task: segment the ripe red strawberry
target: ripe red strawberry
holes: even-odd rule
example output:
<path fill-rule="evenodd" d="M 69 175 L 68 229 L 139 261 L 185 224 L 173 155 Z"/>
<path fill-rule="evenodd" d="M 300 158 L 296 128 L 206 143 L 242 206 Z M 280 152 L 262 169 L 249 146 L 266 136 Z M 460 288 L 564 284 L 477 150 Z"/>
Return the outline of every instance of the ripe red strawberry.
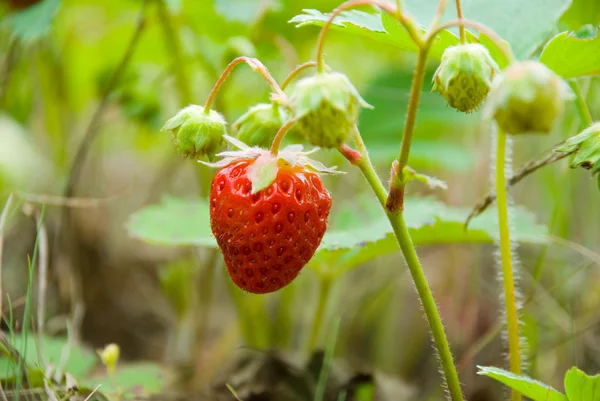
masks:
<path fill-rule="evenodd" d="M 221 168 L 213 178 L 210 196 L 210 212 L 211 228 L 222 251 L 229 275 L 237 286 L 246 291 L 260 294 L 273 292 L 289 284 L 309 261 L 320 244 L 327 227 L 327 221 L 332 201 L 316 171 L 334 172 L 307 158 L 294 147 L 295 152 L 288 152 L 284 149 L 278 156 L 272 156 L 268 151 L 257 148 L 250 148 L 231 138 L 225 137 L 244 149 L 240 152 L 223 152 L 229 157 L 216 164 Z"/>

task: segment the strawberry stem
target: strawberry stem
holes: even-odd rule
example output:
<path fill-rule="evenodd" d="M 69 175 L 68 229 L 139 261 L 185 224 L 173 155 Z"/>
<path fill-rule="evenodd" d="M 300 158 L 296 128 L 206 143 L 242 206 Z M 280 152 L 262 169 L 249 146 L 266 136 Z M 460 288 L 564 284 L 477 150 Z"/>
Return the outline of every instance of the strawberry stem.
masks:
<path fill-rule="evenodd" d="M 435 16 L 434 17 L 430 25 L 428 30 L 430 31 L 434 29 L 437 27 L 443 15 L 446 6 L 447 0 L 439 0 L 438 5 Z"/>
<path fill-rule="evenodd" d="M 209 95 L 204 108 L 205 113 L 209 114 L 211 106 L 218 92 L 225 81 L 234 68 L 236 66 L 241 63 L 246 63 L 255 71 L 262 75 L 269 84 L 273 90 L 281 100 L 286 99 L 285 95 L 275 80 L 271 75 L 268 70 L 258 59 L 243 56 L 233 59 L 222 73 L 215 84 Z"/>
<path fill-rule="evenodd" d="M 321 30 L 318 40 L 316 61 L 317 59 L 317 68 L 318 72 L 323 72 L 325 69 L 324 56 L 324 46 L 327 34 L 334 20 L 341 12 L 358 6 L 369 5 L 376 6 L 391 15 L 403 25 L 416 45 L 420 47 L 424 44 L 421 34 L 418 31 L 414 23 L 403 15 L 401 13 L 399 8 L 395 7 L 391 4 L 382 1 L 372 0 L 351 0 L 342 4 L 332 11 L 329 18 Z"/>
<path fill-rule="evenodd" d="M 398 167 L 396 171 L 399 180 L 392 179 L 392 182 L 400 182 L 400 187 L 391 187 L 392 191 L 386 203 L 386 208 L 391 212 L 399 211 L 403 208 L 404 190 L 404 185 L 401 175 L 408 163 L 409 156 L 416 119 L 426 68 L 429 46 L 425 46 L 419 50 L 417 62 L 411 88 L 411 92 L 406 117 L 400 154 L 398 160 Z"/>
<path fill-rule="evenodd" d="M 363 154 L 357 165 L 371 187 L 381 206 L 385 211 L 392 227 L 409 269 L 426 315 L 434 341 L 449 392 L 453 401 L 464 401 L 457 372 L 441 318 L 424 272 L 419 260 L 402 213 L 393 213 L 386 209 L 386 200 L 388 195 L 371 162 L 366 148 L 358 130 L 354 130 L 353 136 L 357 149 Z"/>
<path fill-rule="evenodd" d="M 290 73 L 285 79 L 281 85 L 281 89 L 284 90 L 295 77 L 301 72 L 306 69 L 317 66 L 317 62 L 315 61 L 310 61 L 299 65 L 293 70 Z"/>
<path fill-rule="evenodd" d="M 459 25 L 460 43 L 462 44 L 466 43 L 465 27 L 463 22 Z M 455 2 L 456 4 L 457 16 L 459 20 L 463 19 L 462 9 L 460 0 L 456 0 Z"/>
<path fill-rule="evenodd" d="M 279 149 L 283 139 L 289 130 L 297 121 L 292 119 L 293 120 L 289 120 L 282 125 L 276 134 L 273 140 L 270 152 L 272 156 L 277 156 Z"/>
<path fill-rule="evenodd" d="M 514 280 L 510 234 L 508 216 L 507 193 L 505 179 L 505 165 L 507 140 L 506 135 L 501 129 L 498 129 L 497 138 L 496 161 L 496 183 L 497 203 L 500 237 L 500 245 L 502 269 L 506 314 L 509 349 L 509 361 L 510 371 L 517 375 L 521 375 L 521 362 L 518 311 Z M 518 401 L 522 400 L 521 393 L 515 390 L 512 390 L 512 401 Z"/>

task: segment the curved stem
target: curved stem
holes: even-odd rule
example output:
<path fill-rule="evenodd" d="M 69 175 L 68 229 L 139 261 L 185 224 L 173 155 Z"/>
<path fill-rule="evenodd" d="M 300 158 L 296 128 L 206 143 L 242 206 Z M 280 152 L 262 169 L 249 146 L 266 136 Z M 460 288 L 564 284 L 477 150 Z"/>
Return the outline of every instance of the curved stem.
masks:
<path fill-rule="evenodd" d="M 423 41 L 414 24 L 401 14 L 399 10 L 395 9 L 393 5 L 382 1 L 374 0 L 351 0 L 342 4 L 332 11 L 329 18 L 321 30 L 318 40 L 316 61 L 317 59 L 317 68 L 320 73 L 325 69 L 324 60 L 324 46 L 327 34 L 334 20 L 341 12 L 357 6 L 368 5 L 376 6 L 393 16 L 404 26 L 415 43 L 421 48 Z"/>
<path fill-rule="evenodd" d="M 293 70 L 290 73 L 285 79 L 281 85 L 281 89 L 284 90 L 289 84 L 298 74 L 306 69 L 317 66 L 317 62 L 313 61 L 309 61 L 299 65 Z"/>
<path fill-rule="evenodd" d="M 438 25 L 443 15 L 446 6 L 447 0 L 439 0 L 437 10 L 435 15 L 429 27 L 428 31 L 435 29 Z"/>
<path fill-rule="evenodd" d="M 460 39 L 460 43 L 463 44 L 467 41 L 466 40 L 465 29 L 464 24 L 460 24 L 459 27 Z M 456 5 L 457 15 L 458 19 L 463 19 L 462 9 L 460 0 L 455 1 Z"/>
<path fill-rule="evenodd" d="M 285 136 L 289 130 L 297 121 L 292 119 L 293 120 L 289 120 L 280 127 L 273 140 L 272 145 L 270 151 L 272 156 L 277 156 L 280 146 Z"/>
<path fill-rule="evenodd" d="M 426 65 L 429 47 L 426 47 L 419 50 L 417 62 L 411 87 L 411 91 L 405 124 L 403 134 L 402 144 L 398 161 L 399 162 L 397 172 L 398 176 L 401 180 L 404 168 L 407 166 L 408 162 L 414 129 L 424 78 L 426 71 Z M 394 193 L 390 194 L 386 206 L 389 211 L 394 212 L 402 209 L 403 203 L 404 183 L 399 187 L 393 187 L 391 188 Z"/>
<path fill-rule="evenodd" d="M 412 277 L 428 321 L 448 389 L 453 401 L 462 401 L 463 397 L 457 372 L 441 318 L 427 280 L 417 255 L 402 213 L 392 213 L 386 210 L 387 193 L 371 162 L 360 134 L 355 130 L 353 137 L 359 150 L 363 155 L 357 165 L 361 171 L 387 215 L 405 259 Z"/>
<path fill-rule="evenodd" d="M 243 56 L 233 59 L 222 73 L 211 91 L 205 104 L 204 110 L 208 115 L 212 104 L 219 90 L 227 78 L 234 68 L 236 66 L 241 63 L 246 63 L 255 71 L 262 75 L 269 84 L 273 90 L 280 99 L 285 99 L 285 95 L 275 80 L 271 75 L 267 69 L 258 59 Z"/>
<path fill-rule="evenodd" d="M 590 112 L 582 93 L 579 83 L 574 79 L 572 79 L 567 82 L 571 88 L 576 96 L 576 106 L 582 125 L 587 126 L 591 125 L 593 123 L 593 119 Z"/>
<path fill-rule="evenodd" d="M 429 32 L 426 38 L 426 46 L 430 46 L 437 35 L 442 31 L 454 26 L 470 27 L 489 37 L 501 50 L 509 62 L 511 62 L 515 59 L 509 46 L 490 28 L 478 22 L 463 18 L 455 19 L 442 24 Z"/>
<path fill-rule="evenodd" d="M 497 204 L 500 238 L 500 245 L 504 291 L 507 325 L 509 348 L 509 361 L 510 371 L 518 376 L 521 372 L 521 362 L 519 328 L 517 303 L 515 293 L 509 223 L 508 218 L 508 209 L 505 173 L 506 144 L 507 140 L 506 133 L 498 128 L 496 156 L 496 182 Z M 520 401 L 522 397 L 518 391 L 512 390 L 512 401 Z"/>

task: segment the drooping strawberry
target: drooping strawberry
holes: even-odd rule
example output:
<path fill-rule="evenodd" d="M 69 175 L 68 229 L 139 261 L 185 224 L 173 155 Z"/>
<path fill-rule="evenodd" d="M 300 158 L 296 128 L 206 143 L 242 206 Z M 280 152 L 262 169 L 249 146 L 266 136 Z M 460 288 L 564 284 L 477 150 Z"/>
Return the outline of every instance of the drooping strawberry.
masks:
<path fill-rule="evenodd" d="M 329 194 L 317 173 L 338 173 L 333 169 L 328 169 L 320 163 L 307 157 L 310 152 L 303 152 L 300 145 L 289 146 L 274 156 L 267 150 L 255 147 L 251 148 L 230 136 L 224 137 L 242 150 L 222 152 L 223 160 L 209 165 L 220 167 L 211 184 L 210 203 L 210 214 L 211 228 L 222 251 L 229 275 L 235 284 L 248 292 L 261 294 L 275 291 L 289 284 L 309 261 L 320 244 L 327 227 L 327 221 L 332 202 Z"/>

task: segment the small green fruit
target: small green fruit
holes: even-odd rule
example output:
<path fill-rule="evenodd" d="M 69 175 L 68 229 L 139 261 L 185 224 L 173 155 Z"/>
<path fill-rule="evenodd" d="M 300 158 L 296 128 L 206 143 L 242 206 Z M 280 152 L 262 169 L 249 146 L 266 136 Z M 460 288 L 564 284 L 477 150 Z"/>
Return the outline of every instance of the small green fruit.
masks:
<path fill-rule="evenodd" d="M 568 139 L 559 147 L 554 150 L 557 152 L 566 152 L 568 153 L 575 152 L 575 155 L 570 165 L 571 168 L 581 167 L 585 169 L 590 170 L 592 175 L 598 174 L 600 178 L 600 121 L 587 128 L 577 135 Z"/>
<path fill-rule="evenodd" d="M 494 117 L 500 128 L 510 134 L 538 133 L 549 134 L 557 121 L 563 113 L 565 108 L 565 101 L 573 94 L 565 82 L 549 68 L 537 61 L 523 61 L 511 65 L 493 80 L 489 101 L 486 106 L 486 117 Z"/>
<path fill-rule="evenodd" d="M 485 99 L 490 89 L 492 80 L 499 68 L 485 47 L 479 44 L 462 44 L 455 46 L 449 47 L 444 51 L 441 62 L 434 75 L 433 82 L 433 90 L 437 90 L 447 101 L 451 107 L 468 113 L 477 109 Z"/>
<path fill-rule="evenodd" d="M 356 89 L 345 75 L 338 72 L 320 73 L 303 79 L 298 82 L 290 98 L 291 108 L 299 130 L 308 141 L 313 145 L 325 148 L 339 148 L 347 139 L 358 119 L 359 107 L 373 108 L 365 102 Z"/>
<path fill-rule="evenodd" d="M 188 158 L 199 159 L 206 156 L 211 161 L 224 143 L 223 135 L 227 134 L 227 124 L 223 116 L 214 110 L 210 110 L 209 113 L 205 113 L 204 107 L 196 105 L 191 105 L 182 109 L 172 118 L 167 121 L 161 131 L 170 132 L 173 136 L 173 140 L 179 152 L 183 157 Z"/>
<path fill-rule="evenodd" d="M 252 107 L 233 124 L 233 128 L 237 133 L 237 138 L 243 142 L 250 146 L 256 146 L 266 148 L 270 145 L 279 129 L 283 123 L 283 111 L 277 105 L 263 103 Z"/>

